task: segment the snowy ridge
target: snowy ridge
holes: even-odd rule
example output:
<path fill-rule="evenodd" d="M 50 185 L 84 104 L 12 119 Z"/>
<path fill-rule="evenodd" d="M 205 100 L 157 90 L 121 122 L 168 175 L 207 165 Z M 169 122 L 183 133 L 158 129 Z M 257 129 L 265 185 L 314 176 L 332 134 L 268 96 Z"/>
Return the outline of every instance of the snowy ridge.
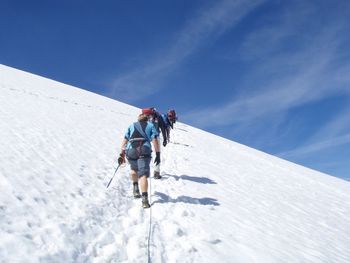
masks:
<path fill-rule="evenodd" d="M 178 122 L 171 134 L 172 143 L 167 146 L 162 153 L 162 180 L 151 180 L 151 209 L 145 210 L 140 207 L 140 201 L 132 198 L 127 165 L 119 170 L 108 191 L 105 187 L 114 171 L 113 165 L 124 133 L 128 125 L 136 119 L 139 109 L 80 89 L 0 65 L 0 144 L 2 149 L 0 159 L 0 262 L 252 262 L 350 262 L 350 183 L 283 160 Z M 147 245 L 149 231 L 150 237 L 149 251 Z"/>

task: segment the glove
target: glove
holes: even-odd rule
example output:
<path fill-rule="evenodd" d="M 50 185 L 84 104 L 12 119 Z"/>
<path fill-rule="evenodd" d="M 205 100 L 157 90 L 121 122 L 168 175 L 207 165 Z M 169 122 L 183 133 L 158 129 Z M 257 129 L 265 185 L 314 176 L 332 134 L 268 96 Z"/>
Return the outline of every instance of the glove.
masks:
<path fill-rule="evenodd" d="M 161 161 L 160 158 L 160 152 L 156 152 L 156 157 L 154 163 L 157 165 L 159 165 Z"/>
<path fill-rule="evenodd" d="M 163 142 L 163 143 L 164 148 L 167 144 L 167 141 L 165 139 Z"/>
<path fill-rule="evenodd" d="M 121 152 L 123 153 L 120 153 L 118 160 L 118 164 L 120 165 L 124 163 L 125 163 L 125 152 Z"/>

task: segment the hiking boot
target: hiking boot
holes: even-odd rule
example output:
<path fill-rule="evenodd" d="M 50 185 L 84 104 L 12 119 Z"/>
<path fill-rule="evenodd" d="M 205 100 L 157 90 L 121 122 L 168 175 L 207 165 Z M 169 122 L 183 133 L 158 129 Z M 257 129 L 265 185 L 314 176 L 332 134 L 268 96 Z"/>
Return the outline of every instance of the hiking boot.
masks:
<path fill-rule="evenodd" d="M 161 179 L 162 177 L 160 174 L 160 172 L 154 171 L 154 179 Z"/>
<path fill-rule="evenodd" d="M 134 199 L 135 198 L 140 198 L 141 196 L 141 195 L 138 189 L 134 189 L 133 192 Z"/>
<path fill-rule="evenodd" d="M 139 185 L 134 185 L 133 192 L 134 199 L 135 198 L 140 198 L 141 196 L 138 186 Z"/>
<path fill-rule="evenodd" d="M 150 203 L 149 205 L 148 197 L 147 196 L 143 196 L 142 199 L 142 207 L 145 208 L 150 208 Z"/>

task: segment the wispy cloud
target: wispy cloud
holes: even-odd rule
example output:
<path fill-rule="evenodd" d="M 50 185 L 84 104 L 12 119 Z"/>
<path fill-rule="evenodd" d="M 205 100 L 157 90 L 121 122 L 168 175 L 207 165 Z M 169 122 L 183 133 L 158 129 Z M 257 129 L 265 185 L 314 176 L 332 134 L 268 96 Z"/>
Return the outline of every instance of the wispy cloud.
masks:
<path fill-rule="evenodd" d="M 298 66 L 298 72 L 287 76 L 281 76 L 277 80 L 270 80 L 267 84 L 265 79 L 260 81 L 264 83 L 264 87 L 250 93 L 237 96 L 227 103 L 221 106 L 212 106 L 208 108 L 197 109 L 183 116 L 183 118 L 190 122 L 202 127 L 208 127 L 208 125 L 230 125 L 234 123 L 240 123 L 241 124 L 253 122 L 260 118 L 266 118 L 274 114 L 280 115 L 296 107 L 337 94 L 346 94 L 350 93 L 350 89 L 343 85 L 343 81 L 336 81 L 334 77 L 334 71 L 329 68 L 331 60 L 331 54 L 324 51 L 321 57 L 313 58 L 309 58 L 307 50 L 304 55 L 306 61 Z M 258 82 L 254 85 L 259 85 L 259 79 L 252 74 L 251 78 Z M 350 83 L 350 77 L 346 80 Z"/>
<path fill-rule="evenodd" d="M 330 96 L 342 94 L 350 95 L 350 76 L 338 72 L 345 72 L 350 66 L 348 60 L 338 63 L 339 58 L 338 49 L 342 42 L 342 36 L 347 25 L 344 21 L 335 21 L 322 29 L 311 32 L 300 33 L 300 22 L 290 23 L 291 20 L 307 22 L 301 18 L 308 14 L 304 9 L 302 14 L 298 13 L 293 19 L 289 13 L 281 15 L 279 23 L 274 26 L 258 28 L 248 36 L 243 44 L 239 55 L 245 57 L 252 64 L 249 73 L 249 79 L 242 83 L 234 97 L 225 104 L 196 109 L 183 116 L 186 121 L 201 127 L 208 127 L 218 125 L 230 125 L 234 124 L 250 126 L 251 123 L 268 118 L 274 115 L 280 116 L 292 109 L 314 101 L 321 100 Z M 286 44 L 292 45 L 297 43 L 293 40 L 297 34 L 301 35 L 298 39 L 298 47 L 286 50 L 281 50 Z"/>
<path fill-rule="evenodd" d="M 298 157 L 302 158 L 328 152 L 324 150 L 343 146 L 350 143 L 350 107 L 340 111 L 328 122 L 320 122 L 315 134 L 309 134 L 300 140 L 287 146 L 285 139 L 292 140 L 286 126 L 287 122 L 290 130 L 295 131 L 300 123 L 292 123 L 287 119 L 291 111 L 299 107 L 340 95 L 350 100 L 350 77 L 346 72 L 350 72 L 349 51 L 345 47 L 349 44 L 348 31 L 349 16 L 344 15 L 337 19 L 331 20 L 321 26 L 311 27 L 304 31 L 303 27 L 309 23 L 315 9 L 308 4 L 302 8 L 298 7 L 302 12 L 294 10 L 279 15 L 279 21 L 272 21 L 270 25 L 258 27 L 245 38 L 239 51 L 234 53 L 233 60 L 239 57 L 250 68 L 249 73 L 239 87 L 233 87 L 235 94 L 227 94 L 227 103 L 194 109 L 181 117 L 183 120 L 199 127 L 210 129 L 220 126 L 232 130 L 232 136 L 239 136 L 245 139 L 247 144 L 265 150 L 270 147 L 278 149 L 278 140 L 284 139 L 283 144 L 285 148 L 294 145 L 299 145 L 294 149 L 275 154 L 284 158 L 294 159 Z M 284 128 L 281 136 L 281 123 Z"/>
<path fill-rule="evenodd" d="M 339 112 L 337 116 L 335 116 L 327 123 L 316 132 L 309 140 L 310 144 L 311 143 L 319 141 L 326 140 L 329 138 L 337 137 L 349 131 L 350 131 L 350 105 L 348 105 L 348 106 Z"/>
<path fill-rule="evenodd" d="M 323 151 L 335 147 L 345 145 L 350 143 L 350 133 L 348 133 L 350 130 L 350 106 L 347 106 L 344 110 L 340 111 L 338 115 L 336 116 L 329 122 L 322 127 L 312 136 L 304 142 L 303 146 L 293 149 L 293 150 L 280 153 L 277 155 L 285 158 L 298 157 L 305 155 L 313 154 L 317 152 Z"/>
<path fill-rule="evenodd" d="M 297 157 L 301 157 L 304 155 L 311 154 L 327 149 L 343 145 L 350 144 L 350 133 L 343 135 L 329 138 L 322 141 L 316 142 L 312 144 L 306 145 L 302 147 L 289 151 L 278 154 L 278 156 L 285 158 Z"/>
<path fill-rule="evenodd" d="M 121 98 L 125 99 L 129 101 L 138 99 L 151 94 L 162 88 L 161 85 L 165 78 L 177 67 L 200 47 L 206 43 L 214 41 L 230 28 L 234 27 L 239 21 L 260 4 L 266 0 L 247 1 L 243 0 L 234 1 L 228 0 L 223 1 L 215 1 L 214 5 L 205 8 L 199 11 L 187 24 L 182 30 L 175 34 L 176 40 L 170 46 L 162 47 L 158 50 L 156 50 L 154 56 L 150 59 L 146 61 L 141 65 L 135 65 L 135 68 L 116 77 L 112 84 L 112 87 L 109 96 Z"/>

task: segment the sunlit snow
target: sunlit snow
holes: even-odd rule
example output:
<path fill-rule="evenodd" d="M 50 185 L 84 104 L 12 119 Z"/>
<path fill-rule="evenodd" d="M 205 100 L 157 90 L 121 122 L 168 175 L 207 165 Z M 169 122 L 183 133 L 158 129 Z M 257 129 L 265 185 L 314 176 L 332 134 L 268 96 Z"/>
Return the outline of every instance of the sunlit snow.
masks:
<path fill-rule="evenodd" d="M 0 262 L 209 262 L 345 262 L 350 262 L 350 183 L 297 165 L 192 127 L 181 122 L 177 123 L 171 133 L 171 143 L 162 150 L 162 180 L 150 180 L 151 209 L 142 209 L 140 200 L 133 200 L 128 165 L 119 169 L 110 187 L 106 186 L 114 172 L 115 162 L 124 133 L 129 124 L 135 121 L 140 110 L 123 103 L 54 81 L 1 65 L 0 67 Z"/>

